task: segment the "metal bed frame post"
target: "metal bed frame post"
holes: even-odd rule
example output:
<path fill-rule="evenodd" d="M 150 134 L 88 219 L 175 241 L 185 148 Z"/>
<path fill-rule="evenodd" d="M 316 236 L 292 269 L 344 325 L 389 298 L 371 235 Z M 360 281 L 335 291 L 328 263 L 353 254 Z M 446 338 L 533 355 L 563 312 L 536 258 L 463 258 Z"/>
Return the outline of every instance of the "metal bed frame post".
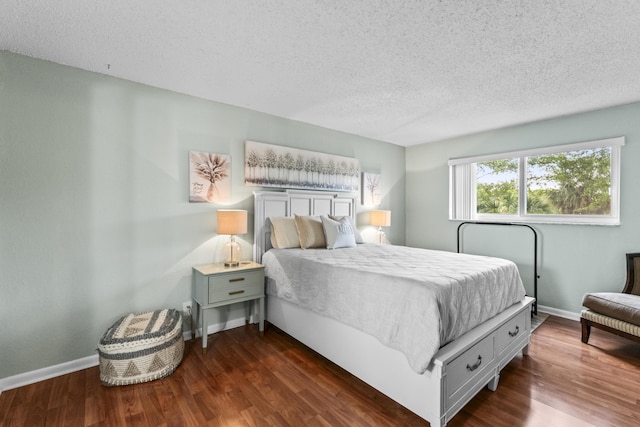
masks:
<path fill-rule="evenodd" d="M 470 221 L 466 221 L 459 224 L 457 228 L 457 253 L 460 253 L 460 233 L 462 226 L 469 224 L 484 225 L 514 226 L 526 227 L 531 230 L 533 234 L 534 238 L 534 301 L 532 305 L 532 315 L 537 315 L 537 279 L 539 278 L 537 268 L 537 244 L 538 238 L 536 230 L 528 224 L 517 223 L 499 222 L 490 222 Z"/>

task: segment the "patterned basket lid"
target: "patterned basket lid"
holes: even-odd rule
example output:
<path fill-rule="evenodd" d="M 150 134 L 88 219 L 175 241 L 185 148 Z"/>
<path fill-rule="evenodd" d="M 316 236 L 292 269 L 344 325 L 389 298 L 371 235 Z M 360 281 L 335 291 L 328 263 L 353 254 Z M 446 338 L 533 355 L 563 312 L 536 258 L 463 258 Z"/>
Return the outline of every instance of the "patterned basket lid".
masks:
<path fill-rule="evenodd" d="M 142 341 L 162 339 L 177 329 L 178 325 L 181 327 L 181 314 L 175 309 L 165 309 L 159 310 L 127 315 L 122 317 L 107 330 L 100 341 L 100 346 L 107 346 L 117 344 L 123 344 Z"/>

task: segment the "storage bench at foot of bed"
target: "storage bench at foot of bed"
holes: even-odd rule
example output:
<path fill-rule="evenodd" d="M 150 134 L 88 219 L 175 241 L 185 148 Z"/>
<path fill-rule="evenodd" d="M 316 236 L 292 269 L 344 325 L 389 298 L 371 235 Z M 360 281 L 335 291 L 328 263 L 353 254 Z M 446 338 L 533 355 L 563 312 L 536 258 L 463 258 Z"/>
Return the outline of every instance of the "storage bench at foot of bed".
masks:
<path fill-rule="evenodd" d="M 442 427 L 486 385 L 494 391 L 498 384 L 500 370 L 521 352 L 527 355 L 531 331 L 531 305 L 534 298 L 527 297 L 440 349 L 434 358 L 432 368 L 421 375 L 413 371 L 402 353 L 383 345 L 375 338 L 331 318 L 325 317 L 271 295 L 267 299 L 267 320 L 274 325 L 335 363 L 397 402 L 430 422 L 432 427 Z"/>
<path fill-rule="evenodd" d="M 442 394 L 442 412 L 434 416 L 441 421 L 430 421 L 432 426 L 444 425 L 486 385 L 493 391 L 497 389 L 500 372 L 520 351 L 527 355 L 531 329 L 531 309 L 532 297 L 527 299 L 470 331 L 462 337 L 442 348 L 434 358 L 434 369 L 439 377 Z"/>

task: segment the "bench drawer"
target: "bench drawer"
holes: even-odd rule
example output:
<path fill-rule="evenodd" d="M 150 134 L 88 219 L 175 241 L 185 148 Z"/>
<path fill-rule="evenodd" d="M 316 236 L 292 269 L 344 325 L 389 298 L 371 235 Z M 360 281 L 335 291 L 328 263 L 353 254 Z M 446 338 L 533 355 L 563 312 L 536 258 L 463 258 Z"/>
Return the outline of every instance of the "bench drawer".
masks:
<path fill-rule="evenodd" d="M 507 322 L 499 328 L 496 334 L 496 353 L 499 355 L 512 343 L 520 339 L 527 329 L 526 324 L 527 318 L 525 317 L 531 315 L 525 310 Z"/>
<path fill-rule="evenodd" d="M 459 356 L 446 365 L 446 387 L 448 399 L 451 399 L 454 394 L 466 384 L 484 372 L 486 367 L 490 367 L 494 358 L 494 346 L 493 335 L 489 335 L 471 347 Z"/>

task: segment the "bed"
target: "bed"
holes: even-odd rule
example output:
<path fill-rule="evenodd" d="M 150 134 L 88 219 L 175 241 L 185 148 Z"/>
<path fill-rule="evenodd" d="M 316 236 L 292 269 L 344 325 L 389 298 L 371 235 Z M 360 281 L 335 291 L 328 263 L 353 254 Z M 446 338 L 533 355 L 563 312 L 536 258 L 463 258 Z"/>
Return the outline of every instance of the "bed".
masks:
<path fill-rule="evenodd" d="M 289 191 L 255 191 L 255 229 L 254 260 L 266 264 L 267 286 L 267 305 L 266 320 L 425 419 L 433 426 L 443 426 L 476 394 L 485 386 L 496 390 L 501 369 L 521 352 L 527 354 L 531 330 L 531 306 L 533 299 L 525 296 L 519 276 L 514 280 L 511 262 L 491 258 L 371 244 L 363 244 L 334 250 L 322 249 L 271 249 L 271 220 L 295 216 L 306 217 L 331 215 L 333 219 L 349 218 L 355 222 L 356 196 L 352 194 L 289 190 Z M 432 274 L 435 282 L 454 279 L 456 301 L 439 296 L 448 286 L 417 287 L 416 282 L 427 271 L 422 266 L 435 256 L 434 266 L 453 256 L 454 269 Z M 426 298 L 425 293 L 438 293 L 435 305 L 441 310 L 444 300 L 459 314 L 434 317 L 438 310 L 415 311 Z M 362 286 L 348 292 L 341 286 L 337 301 L 326 298 L 341 276 L 359 277 L 348 281 Z M 398 286 L 412 286 L 412 295 L 399 310 L 393 301 L 397 293 L 387 291 Z M 348 306 L 358 305 L 359 310 L 346 310 L 352 318 L 354 313 L 364 313 L 360 319 L 343 319 L 331 312 L 341 301 Z M 496 282 L 516 281 L 503 296 L 486 296 L 486 289 L 496 288 Z M 368 259 L 388 259 L 388 265 L 378 262 L 366 266 L 364 272 L 351 270 Z M 484 284 L 466 283 L 471 276 L 485 278 Z M 419 327 L 412 331 L 402 326 L 413 319 Z M 315 294 L 323 297 L 319 308 L 310 301 Z M 335 267 L 335 257 L 348 260 Z M 491 264 L 489 269 L 481 270 L 479 264 Z M 400 267 L 396 273 L 388 267 L 394 264 Z M 375 299 L 386 302 L 376 309 Z M 334 265 L 328 273 L 315 268 L 327 268 Z M 405 262 L 416 259 L 414 268 Z M 492 276 L 504 269 L 506 275 Z M 399 252 L 397 260 L 392 257 L 394 250 Z M 305 295 L 299 290 L 310 289 Z M 476 294 L 466 294 L 475 288 Z"/>

